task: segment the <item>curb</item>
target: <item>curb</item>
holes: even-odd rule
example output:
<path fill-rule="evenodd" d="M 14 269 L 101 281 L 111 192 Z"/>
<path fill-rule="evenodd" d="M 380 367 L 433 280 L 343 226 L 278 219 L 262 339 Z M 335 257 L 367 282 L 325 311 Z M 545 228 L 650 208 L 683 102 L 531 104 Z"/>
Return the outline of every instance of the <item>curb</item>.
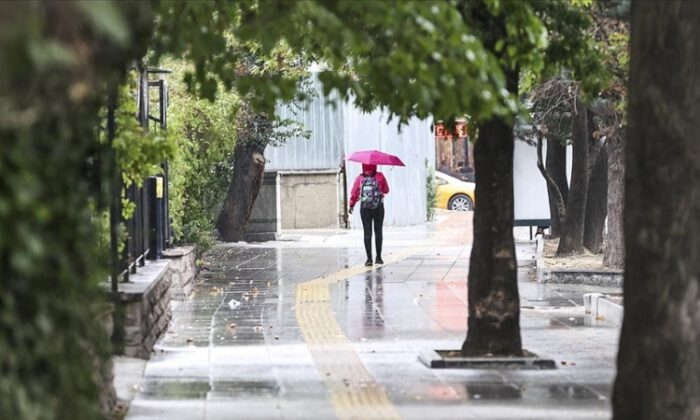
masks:
<path fill-rule="evenodd" d="M 613 301 L 609 296 L 599 293 L 587 293 L 583 295 L 585 311 L 598 319 L 604 319 L 612 323 L 619 327 L 622 323 L 624 309 L 623 305 Z"/>
<path fill-rule="evenodd" d="M 521 357 L 494 356 L 486 357 L 464 357 L 457 355 L 452 355 L 452 353 L 459 353 L 459 350 L 445 350 L 423 349 L 419 354 L 418 359 L 427 367 L 433 369 L 470 369 L 523 370 L 548 370 L 557 368 L 555 361 L 551 359 L 542 358 L 535 354 L 524 350 L 526 354 Z"/>
<path fill-rule="evenodd" d="M 620 271 L 610 271 L 575 269 L 552 269 L 545 266 L 543 253 L 544 245 L 544 239 L 538 236 L 537 241 L 537 269 L 536 278 L 538 283 L 576 284 L 622 288 L 624 277 L 624 272 Z"/>

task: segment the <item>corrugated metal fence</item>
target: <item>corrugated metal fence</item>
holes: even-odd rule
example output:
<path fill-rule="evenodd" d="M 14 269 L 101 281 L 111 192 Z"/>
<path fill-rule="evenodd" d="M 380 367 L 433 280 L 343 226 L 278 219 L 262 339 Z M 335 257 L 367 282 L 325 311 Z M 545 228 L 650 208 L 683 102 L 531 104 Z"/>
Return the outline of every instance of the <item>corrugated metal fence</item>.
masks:
<path fill-rule="evenodd" d="M 389 123 L 387 113 L 379 110 L 369 113 L 363 112 L 351 104 L 338 101 L 335 108 L 321 93 L 320 82 L 316 81 L 315 86 L 319 94 L 304 110 L 280 106 L 277 115 L 302 123 L 311 134 L 309 139 L 300 138 L 292 139 L 280 147 L 268 147 L 265 153 L 267 160 L 266 171 L 295 170 L 339 170 L 343 159 L 353 152 L 359 150 L 376 149 L 399 156 L 407 167 L 381 166 L 380 171 L 384 173 L 390 186 L 390 193 L 385 201 L 385 225 L 401 226 L 418 224 L 426 221 L 426 180 L 429 165 L 434 167 L 435 149 L 431 120 L 413 119 L 399 129 L 397 119 Z M 354 180 L 361 170 L 361 164 L 347 161 L 347 173 L 348 197 Z M 350 219 L 351 228 L 362 228 L 358 211 Z"/>
<path fill-rule="evenodd" d="M 266 171 L 316 170 L 339 169 L 344 150 L 344 137 L 343 124 L 346 105 L 341 102 L 338 107 L 333 107 L 328 99 L 323 96 L 320 81 L 315 80 L 314 86 L 318 96 L 303 107 L 295 105 L 283 106 L 278 106 L 276 112 L 281 119 L 288 119 L 303 124 L 304 128 L 310 132 L 310 138 L 301 137 L 289 139 L 286 144 L 279 147 L 268 147 L 265 152 L 267 161 Z"/>
<path fill-rule="evenodd" d="M 380 166 L 379 170 L 386 176 L 390 189 L 389 195 L 385 198 L 385 225 L 400 226 L 418 224 L 426 221 L 426 187 L 427 165 L 434 165 L 435 148 L 430 121 L 412 120 L 399 131 L 398 121 L 388 122 L 387 114 L 378 110 L 371 113 L 364 113 L 356 108 L 349 106 L 345 116 L 345 144 L 349 154 L 357 150 L 375 149 L 399 156 L 406 167 Z M 361 165 L 353 162 L 347 163 L 348 188 L 351 188 L 354 180 L 361 170 Z M 352 228 L 362 228 L 358 211 L 350 219 Z"/>

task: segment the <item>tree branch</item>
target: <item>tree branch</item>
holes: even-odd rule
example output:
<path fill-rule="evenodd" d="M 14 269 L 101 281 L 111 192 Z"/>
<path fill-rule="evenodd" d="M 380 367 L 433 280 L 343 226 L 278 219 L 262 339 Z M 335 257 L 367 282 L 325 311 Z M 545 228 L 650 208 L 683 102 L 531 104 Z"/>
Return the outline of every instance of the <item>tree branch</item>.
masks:
<path fill-rule="evenodd" d="M 535 126 L 535 131 L 537 138 L 537 166 L 540 172 L 545 179 L 549 188 L 553 191 L 556 199 L 558 212 L 559 224 L 561 225 L 565 219 L 566 207 L 562 194 L 557 184 L 547 171 L 543 163 L 542 152 L 542 132 Z M 553 214 L 552 217 L 556 217 Z"/>

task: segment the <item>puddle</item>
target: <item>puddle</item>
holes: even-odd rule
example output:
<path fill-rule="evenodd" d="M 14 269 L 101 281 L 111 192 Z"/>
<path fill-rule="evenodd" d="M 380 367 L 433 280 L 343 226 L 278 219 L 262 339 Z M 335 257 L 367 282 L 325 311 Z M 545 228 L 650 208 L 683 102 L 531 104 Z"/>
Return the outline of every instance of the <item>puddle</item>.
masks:
<path fill-rule="evenodd" d="M 600 399 L 599 395 L 594 392 L 590 389 L 584 386 L 573 384 L 564 384 L 560 385 L 553 385 L 549 387 L 549 394 L 552 399 L 573 399 L 577 400 L 590 399 Z"/>
<path fill-rule="evenodd" d="M 582 316 L 575 316 L 571 317 L 557 317 L 550 320 L 551 325 L 559 324 L 563 324 L 567 326 L 574 327 L 581 327 L 586 325 L 586 317 Z"/>
<path fill-rule="evenodd" d="M 520 388 L 513 384 L 495 383 L 483 383 L 481 384 L 471 384 L 466 386 L 466 394 L 469 400 L 509 400 L 522 398 L 522 392 Z"/>
<path fill-rule="evenodd" d="M 571 316 L 555 317 L 550 319 L 550 327 L 557 328 L 561 328 L 568 327 L 572 328 L 583 327 L 592 327 L 605 326 L 607 325 L 604 320 L 596 320 L 593 316 L 589 315 L 584 315 L 582 316 Z"/>
<path fill-rule="evenodd" d="M 527 302 L 539 308 L 546 307 L 558 308 L 559 307 L 572 307 L 577 305 L 570 299 L 562 297 L 550 297 L 552 298 L 538 299 L 527 299 Z"/>
<path fill-rule="evenodd" d="M 155 380 L 144 383 L 142 394 L 143 398 L 180 400 L 193 399 L 204 399 L 209 389 L 209 383 L 202 381 L 168 381 L 163 378 L 158 378 Z"/>
<path fill-rule="evenodd" d="M 180 381 L 176 380 L 167 380 L 167 378 L 157 378 L 156 380 L 148 381 L 144 384 L 141 395 L 147 399 L 183 400 L 196 399 L 205 399 L 209 396 L 254 395 L 268 394 L 277 395 L 279 388 L 275 381 L 215 381 L 211 384 L 207 381 L 184 380 Z"/>

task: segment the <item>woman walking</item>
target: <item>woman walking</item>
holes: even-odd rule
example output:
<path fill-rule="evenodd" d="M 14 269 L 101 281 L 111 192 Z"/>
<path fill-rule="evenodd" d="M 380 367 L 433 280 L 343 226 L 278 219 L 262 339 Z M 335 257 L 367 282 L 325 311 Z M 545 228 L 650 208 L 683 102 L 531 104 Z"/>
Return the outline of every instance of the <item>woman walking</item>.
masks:
<path fill-rule="evenodd" d="M 362 164 L 362 172 L 355 180 L 351 192 L 351 196 L 349 204 L 349 211 L 352 215 L 355 204 L 360 201 L 360 213 L 363 226 L 364 236 L 364 243 L 367 259 L 364 266 L 370 266 L 373 264 L 371 243 L 372 235 L 372 225 L 374 225 L 374 229 L 376 248 L 376 258 L 374 262 L 377 264 L 384 264 L 381 256 L 383 236 L 382 233 L 384 214 L 383 198 L 389 191 L 389 186 L 383 174 L 377 171 L 377 166 L 369 164 Z"/>

